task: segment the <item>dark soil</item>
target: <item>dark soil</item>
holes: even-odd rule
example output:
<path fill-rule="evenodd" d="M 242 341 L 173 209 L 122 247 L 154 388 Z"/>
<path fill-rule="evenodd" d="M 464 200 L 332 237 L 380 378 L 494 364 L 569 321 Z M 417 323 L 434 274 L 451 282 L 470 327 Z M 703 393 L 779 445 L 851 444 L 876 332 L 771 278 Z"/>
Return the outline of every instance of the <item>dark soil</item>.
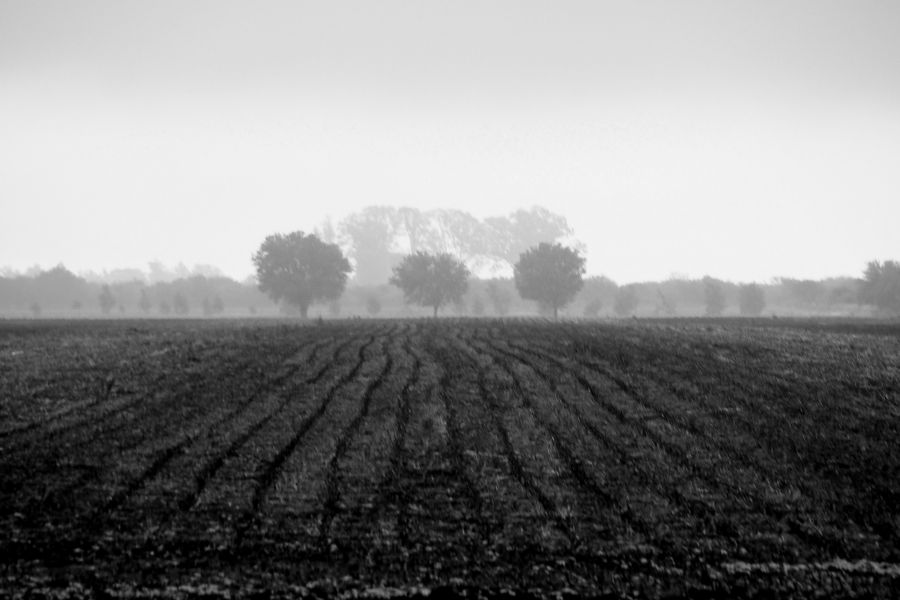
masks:
<path fill-rule="evenodd" d="M 124 597 L 544 597 L 739 598 L 900 597 L 900 328 L 892 323 L 788 320 L 681 320 L 575 323 L 483 320 L 343 321 L 304 324 L 258 321 L 182 321 L 0 322 L 0 597 Z"/>

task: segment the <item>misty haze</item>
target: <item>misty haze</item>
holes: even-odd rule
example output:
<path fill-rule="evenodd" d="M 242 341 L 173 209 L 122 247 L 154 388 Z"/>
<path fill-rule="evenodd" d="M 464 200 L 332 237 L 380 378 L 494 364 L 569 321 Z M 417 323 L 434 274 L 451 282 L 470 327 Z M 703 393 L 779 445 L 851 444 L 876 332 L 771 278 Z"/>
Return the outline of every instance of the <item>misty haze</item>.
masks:
<path fill-rule="evenodd" d="M 900 180 L 900 4 L 877 0 L 511 2 L 153 0 L 7 1 L 0 4 L 0 596 L 62 598 L 527 597 L 739 598 L 900 597 Z"/>

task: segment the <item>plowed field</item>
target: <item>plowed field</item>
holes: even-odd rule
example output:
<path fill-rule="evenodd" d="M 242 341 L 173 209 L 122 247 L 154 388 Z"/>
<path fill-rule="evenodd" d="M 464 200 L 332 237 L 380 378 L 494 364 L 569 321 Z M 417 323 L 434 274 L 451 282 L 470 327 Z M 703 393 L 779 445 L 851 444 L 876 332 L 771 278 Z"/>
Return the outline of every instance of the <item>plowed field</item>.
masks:
<path fill-rule="evenodd" d="M 0 596 L 97 597 L 481 595 L 689 597 L 900 597 L 900 329 L 897 325 L 768 321 L 698 321 L 590 323 L 472 320 L 354 321 L 304 325 L 219 321 L 0 323 Z"/>

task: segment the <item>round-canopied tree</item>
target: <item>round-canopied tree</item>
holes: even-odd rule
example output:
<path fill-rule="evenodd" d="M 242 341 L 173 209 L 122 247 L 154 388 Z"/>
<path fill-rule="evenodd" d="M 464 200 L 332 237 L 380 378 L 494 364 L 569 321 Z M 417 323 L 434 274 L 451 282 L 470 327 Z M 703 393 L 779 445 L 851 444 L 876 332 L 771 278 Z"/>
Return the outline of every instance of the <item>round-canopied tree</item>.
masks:
<path fill-rule="evenodd" d="M 337 245 L 323 242 L 316 236 L 298 231 L 287 234 L 274 234 L 267 237 L 252 258 L 257 270 L 258 288 L 277 302 L 283 301 L 298 308 L 302 317 L 307 319 L 309 306 L 314 302 L 338 299 L 343 292 L 351 266 Z"/>
<path fill-rule="evenodd" d="M 463 262 L 446 253 L 434 255 L 423 252 L 407 255 L 400 264 L 394 268 L 390 283 L 400 288 L 403 292 L 406 300 L 424 306 L 432 307 L 436 318 L 439 308 L 445 304 L 460 301 L 468 288 L 469 271 Z"/>
<path fill-rule="evenodd" d="M 540 243 L 521 254 L 514 268 L 514 277 L 516 288 L 523 299 L 537 301 L 542 308 L 552 309 L 554 318 L 558 318 L 558 310 L 572 300 L 583 285 L 582 275 L 585 271 L 585 260 L 577 251 L 559 244 Z"/>

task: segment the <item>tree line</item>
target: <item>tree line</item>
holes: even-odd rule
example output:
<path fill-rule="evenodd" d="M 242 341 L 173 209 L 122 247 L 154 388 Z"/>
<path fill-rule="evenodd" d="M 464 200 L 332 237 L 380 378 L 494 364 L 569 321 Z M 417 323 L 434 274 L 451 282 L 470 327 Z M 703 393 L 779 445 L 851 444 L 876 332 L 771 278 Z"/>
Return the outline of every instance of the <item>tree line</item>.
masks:
<path fill-rule="evenodd" d="M 698 279 L 677 278 L 621 285 L 603 276 L 584 277 L 581 289 L 564 309 L 568 317 L 689 316 L 713 316 L 777 314 L 900 315 L 900 269 L 897 262 L 887 261 L 867 268 L 867 274 L 860 278 L 847 277 L 818 280 L 781 278 L 764 284 L 739 284 L 709 277 Z M 174 280 L 149 283 L 144 279 L 106 283 L 86 280 L 60 265 L 46 271 L 0 276 L 0 316 L 148 316 L 171 317 L 300 315 L 299 308 L 285 302 L 274 302 L 251 281 L 241 283 L 227 278 L 195 275 Z M 440 309 L 454 315 L 495 316 L 530 314 L 553 315 L 553 308 L 521 297 L 513 277 L 478 278 L 469 276 L 463 296 L 453 295 L 442 302 Z M 338 299 L 317 301 L 317 313 L 324 316 L 417 316 L 417 300 L 405 298 L 403 290 L 387 280 L 378 285 L 352 285 L 348 284 Z"/>
<path fill-rule="evenodd" d="M 767 284 L 735 284 L 710 277 L 619 285 L 605 277 L 584 278 L 585 266 L 581 244 L 572 240 L 572 230 L 564 218 L 539 206 L 481 220 L 458 210 L 422 210 L 405 207 L 369 206 L 335 224 L 327 221 L 312 233 L 275 234 L 266 238 L 253 256 L 257 277 L 238 284 L 208 264 L 191 270 L 181 265 L 173 270 L 152 262 L 150 275 L 135 269 L 118 270 L 104 283 L 98 275 L 78 277 L 61 265 L 47 271 L 34 270 L 24 275 L 0 270 L 0 310 L 5 314 L 76 316 L 82 314 L 123 315 L 194 316 L 295 314 L 307 317 L 311 306 L 319 304 L 329 316 L 352 314 L 411 316 L 410 306 L 428 307 L 435 316 L 442 308 L 461 315 L 497 315 L 537 313 L 556 317 L 564 309 L 567 315 L 594 318 L 604 316 L 757 316 L 765 313 L 800 314 L 900 314 L 900 262 L 869 262 L 862 277 L 819 280 L 781 278 Z M 346 289 L 352 272 L 354 285 Z"/>
<path fill-rule="evenodd" d="M 272 308 L 271 300 L 254 286 L 242 284 L 224 276 L 210 277 L 196 275 L 149 284 L 141 278 L 110 283 L 90 281 L 71 272 L 61 264 L 48 270 L 29 275 L 14 275 L 0 278 L 0 311 L 15 314 L 25 313 L 34 316 L 62 315 L 72 317 L 100 314 L 104 316 L 128 315 L 133 316 L 216 316 L 236 311 L 243 315 Z"/>
<path fill-rule="evenodd" d="M 741 316 L 760 316 L 766 309 L 816 312 L 852 304 L 873 303 L 882 312 L 900 313 L 896 299 L 900 293 L 900 271 L 893 262 L 870 264 L 864 279 L 840 278 L 821 281 L 782 278 L 770 285 L 731 283 L 708 277 L 698 281 L 675 279 L 661 283 L 618 285 L 604 277 L 584 280 L 585 260 L 576 249 L 554 242 L 541 242 L 521 253 L 513 266 L 512 285 L 521 299 L 535 302 L 540 313 L 558 317 L 559 312 L 587 288 L 582 317 L 598 317 L 606 307 L 619 317 L 634 315 L 643 303 L 642 315 L 648 314 L 647 304 L 653 306 L 651 316 L 676 316 L 687 313 L 696 315 L 698 305 L 702 305 L 704 316 L 716 317 L 734 313 L 733 306 Z M 310 305 L 316 302 L 336 302 L 341 296 L 352 266 L 338 246 L 324 242 L 314 234 L 295 233 L 269 235 L 254 257 L 260 288 L 277 301 L 296 305 L 301 315 L 306 316 Z M 433 316 L 445 305 L 460 305 L 471 281 L 471 273 L 463 260 L 450 254 L 418 251 L 405 256 L 393 268 L 388 283 L 402 290 L 405 302 L 432 308 Z M 493 279 L 482 292 L 490 301 L 499 316 L 512 301 L 509 286 Z M 481 295 L 472 299 L 471 314 L 484 314 L 485 304 Z M 373 296 L 366 305 L 371 315 L 379 313 L 380 303 Z"/>

